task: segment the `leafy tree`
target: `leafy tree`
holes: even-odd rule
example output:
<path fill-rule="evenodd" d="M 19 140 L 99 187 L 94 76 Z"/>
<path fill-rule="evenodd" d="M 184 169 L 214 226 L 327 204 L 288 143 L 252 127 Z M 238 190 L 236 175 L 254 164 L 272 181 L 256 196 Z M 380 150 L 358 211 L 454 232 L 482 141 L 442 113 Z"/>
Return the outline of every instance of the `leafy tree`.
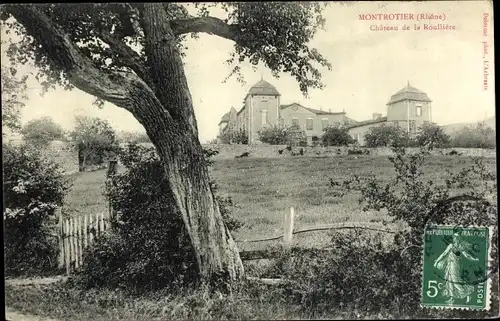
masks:
<path fill-rule="evenodd" d="M 97 117 L 83 116 L 76 116 L 76 125 L 74 129 L 70 134 L 74 143 L 78 150 L 79 154 L 79 160 L 80 170 L 84 171 L 88 165 L 101 165 L 104 161 L 106 156 L 116 151 L 118 147 L 114 129 L 110 125 L 108 122 Z"/>
<path fill-rule="evenodd" d="M 248 135 L 246 131 L 242 129 L 241 129 L 237 131 L 231 130 L 225 130 L 219 137 L 220 141 L 224 144 L 229 144 L 233 143 L 238 144 L 248 144 Z"/>
<path fill-rule="evenodd" d="M 64 129 L 51 118 L 46 116 L 40 118 L 34 119 L 28 122 L 22 127 L 21 132 L 25 141 L 34 144 L 38 146 L 42 146 L 47 144 L 51 141 L 56 140 L 65 140 L 65 134 Z"/>
<path fill-rule="evenodd" d="M 350 144 L 356 142 L 349 134 L 347 126 L 329 126 L 325 131 L 322 137 L 323 145 L 326 146 L 346 146 Z"/>
<path fill-rule="evenodd" d="M 364 137 L 366 147 L 373 147 L 396 146 L 403 146 L 408 147 L 411 143 L 411 139 L 406 131 L 397 126 L 383 124 L 379 126 L 371 127 Z"/>
<path fill-rule="evenodd" d="M 195 4 L 199 11 L 198 16 L 191 16 L 182 4 L 168 3 L 152 3 L 58 4 L 26 5 L 9 4 L 2 7 L 2 21 L 7 28 L 22 36 L 20 41 L 12 44 L 8 52 L 13 63 L 24 63 L 31 58 L 44 76 L 40 78 L 49 86 L 63 85 L 67 88 L 75 87 L 98 98 L 98 102 L 107 101 L 127 110 L 143 125 L 156 148 L 162 161 L 176 205 L 180 211 L 192 244 L 202 280 L 208 281 L 240 279 L 243 275 L 243 268 L 237 247 L 224 225 L 220 211 L 210 187 L 208 173 L 198 135 L 197 124 L 182 60 L 185 48 L 183 41 L 188 34 L 205 33 L 232 40 L 236 44 L 228 62 L 234 66 L 232 74 L 239 73 L 239 63 L 247 60 L 254 65 L 263 62 L 276 76 L 281 72 L 287 72 L 296 78 L 303 93 L 307 94 L 308 88 L 322 88 L 320 66 L 331 68 L 329 63 L 314 49 L 307 48 L 311 39 L 324 22 L 321 13 L 323 5 L 316 2 L 231 2 L 218 5 L 228 14 L 224 20 L 209 15 L 209 8 L 217 4 Z"/>
<path fill-rule="evenodd" d="M 495 148 L 496 144 L 496 137 L 495 130 L 488 126 L 483 123 L 479 123 L 474 126 L 467 126 L 452 135 L 450 146 L 454 147 L 467 148 Z"/>
<path fill-rule="evenodd" d="M 450 136 L 445 133 L 442 128 L 436 124 L 432 123 L 428 123 L 421 126 L 420 130 L 415 138 L 417 146 L 427 146 L 431 148 L 438 147 L 436 148 L 441 148 L 449 146 L 450 140 Z"/>
<path fill-rule="evenodd" d="M 21 79 L 15 78 L 16 72 L 15 68 L 10 68 L 10 70 L 6 67 L 2 65 L 1 70 L 1 78 L 2 114 L 2 126 L 12 131 L 19 131 L 21 128 L 20 120 L 21 110 L 25 105 L 25 100 L 27 100 L 26 90 L 27 90 L 26 84 L 27 76 L 25 76 Z"/>
<path fill-rule="evenodd" d="M 64 197 L 70 187 L 58 165 L 44 157 L 39 150 L 29 145 L 14 146 L 4 143 L 2 147 L 3 155 L 3 204 L 5 239 L 4 247 L 5 251 L 5 270 L 8 275 L 37 274 L 53 271 L 57 266 L 57 239 L 50 235 L 54 232 L 48 228 L 47 221 L 54 216 L 54 210 L 63 204 Z"/>
<path fill-rule="evenodd" d="M 237 144 L 248 144 L 248 134 L 246 131 L 246 130 L 241 129 L 239 130 L 234 132 L 233 138 L 233 142 Z"/>
<path fill-rule="evenodd" d="M 127 143 L 132 143 L 136 144 L 141 143 L 151 143 L 151 141 L 145 132 L 121 132 L 118 136 L 117 140 L 120 142 Z"/>
<path fill-rule="evenodd" d="M 283 145 L 289 143 L 289 129 L 285 127 L 282 127 L 274 125 L 276 126 L 261 128 L 258 132 L 259 140 L 264 143 L 275 145 Z"/>

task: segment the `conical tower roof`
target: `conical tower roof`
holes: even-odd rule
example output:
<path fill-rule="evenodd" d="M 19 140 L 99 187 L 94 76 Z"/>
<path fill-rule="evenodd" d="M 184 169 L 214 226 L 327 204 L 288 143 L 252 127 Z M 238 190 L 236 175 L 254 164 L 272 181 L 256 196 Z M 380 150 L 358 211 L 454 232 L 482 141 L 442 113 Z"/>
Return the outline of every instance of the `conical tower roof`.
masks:
<path fill-rule="evenodd" d="M 405 87 L 397 92 L 393 95 L 391 96 L 390 101 L 386 104 L 389 105 L 399 102 L 399 101 L 410 100 L 426 102 L 431 102 L 431 100 L 426 93 L 410 85 L 409 81 L 406 87 Z"/>
<path fill-rule="evenodd" d="M 248 93 L 248 95 L 265 95 L 280 96 L 280 94 L 276 88 L 268 82 L 262 79 L 261 80 L 251 87 Z"/>

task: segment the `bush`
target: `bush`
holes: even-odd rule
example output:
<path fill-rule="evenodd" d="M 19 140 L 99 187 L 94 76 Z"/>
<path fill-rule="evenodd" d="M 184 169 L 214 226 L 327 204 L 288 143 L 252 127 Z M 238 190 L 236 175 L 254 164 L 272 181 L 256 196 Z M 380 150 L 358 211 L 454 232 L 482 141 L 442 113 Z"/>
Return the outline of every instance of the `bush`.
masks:
<path fill-rule="evenodd" d="M 439 185 L 432 180 L 424 180 L 421 168 L 429 154 L 428 148 L 411 155 L 407 155 L 404 148 L 393 148 L 395 156 L 389 158 L 395 168 L 395 176 L 387 183 L 380 183 L 374 176 L 363 179 L 356 176 L 341 183 L 331 180 L 331 185 L 336 191 L 336 196 L 360 191 L 361 197 L 359 201 L 365 211 L 374 211 L 385 210 L 393 222 L 403 222 L 404 228 L 396 233 L 393 241 L 385 249 L 382 242 L 367 241 L 359 246 L 360 235 L 350 239 L 343 236 L 343 245 L 335 241 L 334 246 L 339 256 L 321 265 L 329 270 L 323 278 L 321 273 L 317 284 L 325 283 L 324 287 L 307 294 L 306 298 L 322 296 L 327 289 L 331 289 L 330 297 L 334 297 L 340 291 L 348 291 L 349 295 L 337 296 L 343 305 L 354 304 L 355 309 L 365 309 L 370 306 L 378 312 L 382 309 L 397 311 L 407 316 L 417 312 L 421 315 L 436 315 L 442 312 L 431 312 L 419 311 L 421 274 L 422 236 L 427 223 L 471 226 L 476 225 L 495 226 L 497 218 L 496 191 L 496 183 L 495 174 L 486 169 L 480 158 L 475 159 L 474 165 L 452 174 L 448 169 L 449 178 Z M 439 214 L 429 217 L 430 210 L 455 196 L 458 189 L 464 194 L 463 199 L 443 207 Z M 498 232 L 495 228 L 492 245 L 492 256 L 495 263 L 498 259 Z M 477 201 L 467 201 L 466 197 L 475 197 Z M 498 281 L 498 273 L 494 272 L 492 277 Z M 454 311 L 447 311 L 442 314 L 454 315 Z M 401 312 L 400 308 L 409 308 Z M 353 272 L 352 265 L 357 267 Z M 343 283 L 346 279 L 351 281 Z"/>
<path fill-rule="evenodd" d="M 326 146 L 348 146 L 356 141 L 349 135 L 348 128 L 344 126 L 329 126 L 325 131 L 322 137 L 323 145 Z"/>
<path fill-rule="evenodd" d="M 424 124 L 420 129 L 415 139 L 416 141 L 416 145 L 421 146 L 427 146 L 430 148 L 445 148 L 449 146 L 450 142 L 450 136 L 445 133 L 441 127 L 432 123 Z"/>
<path fill-rule="evenodd" d="M 239 144 L 248 144 L 248 135 L 246 131 L 242 129 L 236 131 L 232 130 L 225 130 L 219 138 L 221 142 L 221 143 L 226 144 L 232 144 L 230 143 Z"/>
<path fill-rule="evenodd" d="M 59 124 L 55 123 L 53 119 L 49 117 L 42 117 L 40 118 L 34 119 L 28 122 L 22 127 L 21 132 L 25 141 L 36 146 L 41 147 L 46 146 L 50 141 L 57 140 L 65 140 L 65 134 L 63 128 Z"/>
<path fill-rule="evenodd" d="M 259 140 L 264 143 L 275 145 L 281 145 L 288 144 L 289 140 L 289 132 L 288 128 L 284 127 L 280 127 L 275 125 L 276 126 L 261 128 L 258 132 Z"/>
<path fill-rule="evenodd" d="M 301 306 L 303 310 L 318 317 L 333 312 L 347 312 L 346 318 L 375 317 L 380 318 L 411 317 L 447 317 L 468 316 L 472 318 L 484 317 L 485 313 L 480 311 L 424 310 L 420 308 L 422 239 L 425 223 L 463 225 L 478 225 L 495 226 L 497 219 L 497 206 L 494 200 L 496 196 L 496 182 L 494 173 L 487 170 L 480 159 L 475 159 L 475 164 L 456 173 L 449 172 L 448 179 L 441 183 L 423 178 L 421 167 L 431 152 L 427 149 L 422 149 L 417 153 L 409 155 L 401 147 L 392 149 L 396 156 L 390 157 L 396 174 L 389 181 L 379 182 L 374 176 L 363 179 L 357 176 L 342 182 L 331 180 L 331 185 L 337 196 L 360 192 L 360 203 L 365 211 L 386 211 L 392 222 L 403 221 L 403 228 L 393 236 L 384 234 L 372 235 L 365 231 L 341 232 L 334 234 L 329 249 L 293 249 L 282 254 L 268 271 L 262 273 L 263 277 L 282 277 L 291 281 L 286 287 L 287 296 Z M 430 210 L 456 194 L 459 189 L 465 195 L 478 198 L 477 202 L 460 201 L 443 208 L 440 214 L 428 218 Z M 498 261 L 498 232 L 495 228 L 492 245 L 493 262 Z M 494 303 L 488 315 L 498 314 L 497 289 L 493 288 L 492 293 Z M 498 283 L 498 271 L 491 274 L 494 282 Z"/>
<path fill-rule="evenodd" d="M 97 239 L 96 244 L 85 254 L 82 270 L 79 277 L 79 283 L 87 288 L 96 287 L 121 288 L 134 292 L 143 292 L 171 286 L 190 284 L 198 279 L 195 257 L 180 214 L 174 204 L 173 198 L 164 174 L 162 165 L 153 149 L 130 144 L 120 155 L 120 160 L 127 169 L 125 173 L 116 175 L 106 182 L 106 195 L 111 203 L 113 210 L 118 214 L 110 232 Z M 223 217 L 229 229 L 235 229 L 240 226 L 238 221 L 232 218 L 229 208 L 233 201 L 217 197 Z M 217 151 L 209 150 L 204 152 L 207 158 L 214 155 Z"/>
<path fill-rule="evenodd" d="M 489 127 L 482 123 L 479 123 L 475 126 L 467 126 L 452 135 L 451 143 L 451 147 L 460 148 L 496 148 L 496 137 L 495 130 Z"/>
<path fill-rule="evenodd" d="M 115 131 L 108 122 L 97 117 L 83 116 L 78 116 L 76 119 L 76 124 L 75 128 L 70 134 L 78 152 L 79 163 L 80 171 L 85 171 L 88 166 L 102 166 L 107 157 L 113 157 L 115 153 L 120 149 L 116 137 Z"/>
<path fill-rule="evenodd" d="M 58 243 L 51 226 L 50 219 L 54 217 L 55 209 L 63 204 L 64 197 L 69 188 L 69 183 L 64 177 L 57 164 L 43 158 L 39 151 L 26 145 L 14 146 L 3 144 L 3 162 L 4 172 L 3 195 L 4 199 L 3 204 L 5 240 L 4 246 L 5 256 L 5 273 L 12 276 L 27 275 L 38 275 L 53 272 L 57 267 Z"/>
<path fill-rule="evenodd" d="M 371 127 L 364 137 L 366 147 L 375 147 L 398 146 L 403 146 L 407 147 L 411 145 L 411 140 L 407 132 L 397 126 L 383 124 L 375 127 Z"/>

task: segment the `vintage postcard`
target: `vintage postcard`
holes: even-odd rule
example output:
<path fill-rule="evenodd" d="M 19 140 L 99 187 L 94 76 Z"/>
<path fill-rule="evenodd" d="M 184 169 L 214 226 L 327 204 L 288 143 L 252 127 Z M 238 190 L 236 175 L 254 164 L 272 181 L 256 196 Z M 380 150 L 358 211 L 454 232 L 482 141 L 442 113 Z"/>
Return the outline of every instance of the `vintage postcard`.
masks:
<path fill-rule="evenodd" d="M 219 320 L 462 318 L 478 319 L 499 317 L 498 225 L 493 1 L 262 1 L 258 2 L 201 2 L 18 4 L 0 4 L 4 240 L 5 304 L 7 320 Z"/>

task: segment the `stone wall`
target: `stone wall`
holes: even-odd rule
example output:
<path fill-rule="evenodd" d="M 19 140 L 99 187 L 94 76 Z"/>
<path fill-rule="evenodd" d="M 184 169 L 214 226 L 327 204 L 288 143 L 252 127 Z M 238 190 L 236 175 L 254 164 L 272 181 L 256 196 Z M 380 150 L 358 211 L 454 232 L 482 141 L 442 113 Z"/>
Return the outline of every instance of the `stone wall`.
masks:
<path fill-rule="evenodd" d="M 214 156 L 214 160 L 227 159 L 231 159 L 246 152 L 249 153 L 249 157 L 265 158 L 280 157 L 291 157 L 300 155 L 301 148 L 304 156 L 326 157 L 341 156 L 348 155 L 349 150 L 355 150 L 351 147 L 293 147 L 291 151 L 287 150 L 287 145 L 252 145 L 254 146 L 233 144 L 205 144 L 203 148 L 209 148 L 220 151 L 218 155 Z M 496 158 L 496 150 L 486 149 L 451 148 L 435 150 L 431 153 L 438 156 L 447 155 L 453 151 L 457 152 L 457 156 L 480 156 L 492 158 Z M 389 156 L 393 154 L 390 148 L 385 147 L 383 148 L 357 148 L 365 154 L 373 156 Z M 409 153 L 417 152 L 418 148 L 407 148 Z"/>

